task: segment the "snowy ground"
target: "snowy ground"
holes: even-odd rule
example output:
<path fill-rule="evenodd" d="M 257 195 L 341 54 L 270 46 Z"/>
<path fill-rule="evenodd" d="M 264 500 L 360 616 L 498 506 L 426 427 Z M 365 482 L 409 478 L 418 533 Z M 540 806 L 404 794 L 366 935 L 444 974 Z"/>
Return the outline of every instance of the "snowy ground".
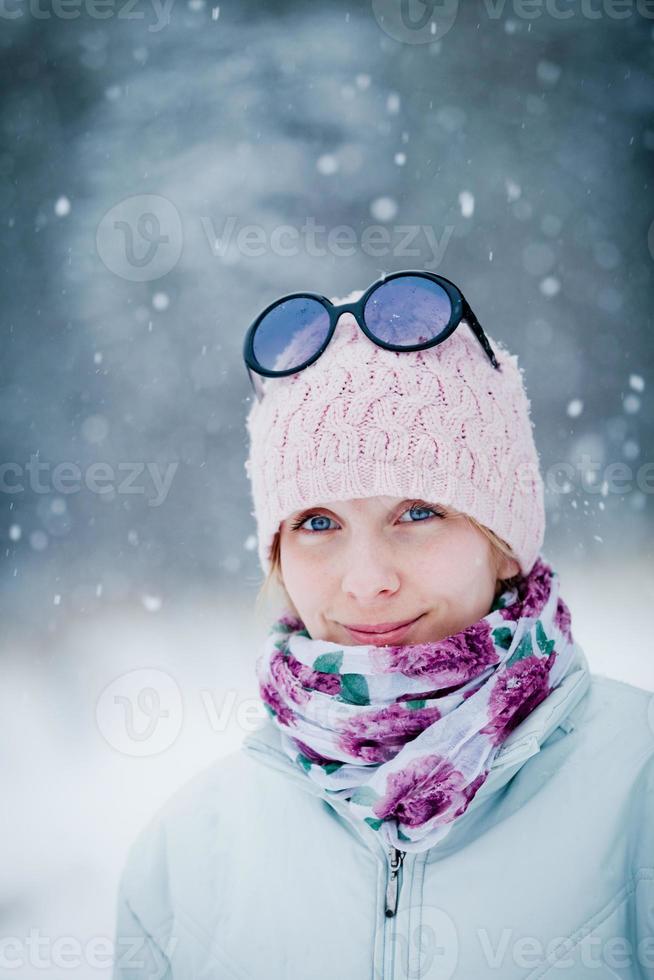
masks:
<path fill-rule="evenodd" d="M 0 901 L 4 937 L 17 937 L 22 946 L 6 958 L 23 956 L 26 968 L 0 972 L 0 976 L 110 976 L 109 969 L 94 968 L 83 947 L 98 936 L 113 937 L 115 891 L 127 845 L 141 825 L 182 781 L 237 745 L 245 731 L 238 711 L 256 694 L 253 670 L 255 654 L 265 631 L 254 623 L 250 605 L 229 599 L 222 608 L 207 601 L 182 608 L 161 608 L 156 614 L 134 608 L 71 624 L 38 646 L 13 641 L 5 652 L 0 704 L 4 733 L 2 766 L 6 809 L 2 834 Z M 128 721 L 122 704 L 112 699 L 117 688 L 104 689 L 121 677 L 119 696 L 136 697 L 134 684 L 159 691 L 162 710 L 171 710 L 170 719 L 160 721 L 163 741 L 152 738 L 137 741 L 158 712 L 146 701 L 131 719 L 138 738 L 131 741 L 123 736 Z M 55 940 L 66 936 L 79 945 L 78 967 L 57 968 Z M 25 942 L 32 928 L 48 941 L 42 945 L 42 959 L 50 965 L 35 971 Z"/>
<path fill-rule="evenodd" d="M 265 615 L 253 616 L 251 599 L 223 596 L 151 612 L 142 608 L 118 609 L 101 616 L 76 621 L 41 643 L 14 640 L 7 643 L 0 707 L 4 730 L 2 767 L 5 799 L 11 801 L 3 816 L 0 895 L 3 935 L 17 939 L 6 959 L 22 957 L 24 966 L 0 971 L 0 976 L 24 977 L 51 976 L 110 977 L 109 967 L 94 966 L 87 942 L 113 938 L 115 892 L 127 845 L 146 820 L 181 783 L 215 759 L 233 749 L 257 720 L 254 662 L 267 625 Z M 654 571 L 636 562 L 620 568 L 611 582 L 605 568 L 590 570 L 558 563 L 563 593 L 571 607 L 576 638 L 583 645 L 593 670 L 654 690 L 654 667 L 647 614 L 654 596 Z M 121 696 L 134 699 L 136 690 L 148 686 L 158 691 L 162 702 L 141 701 L 131 721 L 135 739 L 125 738 L 127 720 Z M 27 943 L 30 932 L 40 939 L 41 968 L 35 968 Z M 67 966 L 54 940 L 70 939 Z M 155 736 L 146 737 L 151 719 L 161 720 Z"/>

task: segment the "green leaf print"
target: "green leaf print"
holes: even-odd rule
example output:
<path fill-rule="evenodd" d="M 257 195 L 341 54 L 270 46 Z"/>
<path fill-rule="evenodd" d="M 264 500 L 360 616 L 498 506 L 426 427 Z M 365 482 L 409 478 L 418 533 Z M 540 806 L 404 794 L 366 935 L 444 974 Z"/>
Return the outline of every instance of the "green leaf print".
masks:
<path fill-rule="evenodd" d="M 383 822 L 381 819 L 371 818 L 372 817 L 367 817 L 363 820 L 368 824 L 375 830 L 379 830 Z"/>
<path fill-rule="evenodd" d="M 337 674 L 335 673 L 339 673 L 343 658 L 343 650 L 322 654 L 315 659 L 313 665 L 313 669 L 320 672 Z"/>
<path fill-rule="evenodd" d="M 269 631 L 269 634 L 276 633 L 284 633 L 288 634 L 294 631 L 293 630 L 292 626 L 286 623 L 280 621 L 273 626 Z"/>
<path fill-rule="evenodd" d="M 349 703 L 361 705 L 367 705 L 370 703 L 369 692 L 367 682 L 364 676 L 360 674 L 351 673 L 347 673 L 342 676 L 341 691 L 341 699 Z"/>
<path fill-rule="evenodd" d="M 409 841 L 412 839 L 405 834 L 404 834 L 400 828 L 398 826 L 397 831 L 397 835 L 400 840 Z"/>
<path fill-rule="evenodd" d="M 495 644 L 503 649 L 508 649 L 511 645 L 513 633 L 508 627 L 497 627 L 492 633 Z"/>
<path fill-rule="evenodd" d="M 301 753 L 297 753 L 296 760 L 308 773 L 312 765 L 311 761 L 305 756 Z"/>
<path fill-rule="evenodd" d="M 516 650 L 505 664 L 508 668 L 518 661 L 527 657 L 533 655 L 533 650 L 530 632 L 527 632 L 520 642 Z"/>
<path fill-rule="evenodd" d="M 536 636 L 538 645 L 542 653 L 548 656 L 550 655 L 555 644 L 555 639 L 548 640 L 541 621 L 539 619 L 536 625 Z"/>
<path fill-rule="evenodd" d="M 343 762 L 333 761 L 328 763 L 323 764 L 321 767 L 325 773 L 330 774 L 335 771 L 341 768 L 343 764 Z"/>
<path fill-rule="evenodd" d="M 350 799 L 353 803 L 366 806 L 370 806 L 379 800 L 379 794 L 369 786 L 365 785 L 356 789 L 351 796 Z"/>
<path fill-rule="evenodd" d="M 420 709 L 424 707 L 426 703 L 426 699 L 415 699 L 404 702 L 405 707 L 412 709 Z"/>
<path fill-rule="evenodd" d="M 502 608 L 506 607 L 506 602 L 503 596 L 499 595 L 494 601 L 490 611 L 493 612 Z"/>
<path fill-rule="evenodd" d="M 271 718 L 276 718 L 276 713 L 268 703 L 264 702 L 263 703 L 265 709 L 268 713 Z"/>

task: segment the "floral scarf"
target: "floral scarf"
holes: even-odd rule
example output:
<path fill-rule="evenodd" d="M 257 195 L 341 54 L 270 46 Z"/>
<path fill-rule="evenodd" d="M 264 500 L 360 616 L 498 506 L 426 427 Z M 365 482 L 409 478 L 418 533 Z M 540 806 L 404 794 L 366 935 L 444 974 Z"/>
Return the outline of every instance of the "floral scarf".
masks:
<path fill-rule="evenodd" d="M 496 599 L 488 615 L 462 631 L 436 642 L 401 645 L 345 645 L 311 638 L 302 622 L 287 611 L 273 624 L 256 667 L 261 698 L 275 725 L 281 730 L 284 752 L 313 782 L 347 802 L 353 815 L 381 833 L 386 842 L 404 850 L 425 850 L 446 835 L 488 777 L 491 763 L 508 734 L 572 672 L 587 662 L 571 634 L 569 608 L 559 596 L 559 577 L 540 556 L 530 572 Z"/>

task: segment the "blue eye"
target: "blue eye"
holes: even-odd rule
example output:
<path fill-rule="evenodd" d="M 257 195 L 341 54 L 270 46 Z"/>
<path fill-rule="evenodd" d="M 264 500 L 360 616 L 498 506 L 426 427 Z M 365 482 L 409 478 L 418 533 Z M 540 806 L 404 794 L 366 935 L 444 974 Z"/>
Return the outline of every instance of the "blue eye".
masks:
<path fill-rule="evenodd" d="M 303 515 L 290 524 L 291 530 L 303 529 L 309 532 L 314 532 L 327 531 L 333 529 L 328 526 L 317 526 L 313 523 L 311 527 L 303 528 L 307 522 L 328 522 L 332 520 L 327 515 L 316 513 Z M 404 512 L 410 514 L 421 513 L 429 515 L 430 513 L 436 517 L 440 518 L 444 518 L 445 514 L 437 508 L 425 505 L 414 504 Z M 421 516 L 418 520 L 400 521 L 400 523 L 415 523 L 424 522 L 425 518 Z"/>
<path fill-rule="evenodd" d="M 438 517 L 444 517 L 443 513 L 435 508 L 428 506 L 423 506 L 414 504 L 404 512 L 411 514 L 417 512 L 428 513 L 430 512 Z M 409 520 L 411 521 L 401 521 L 401 523 L 413 523 L 422 522 L 422 518 L 417 521 Z"/>
<path fill-rule="evenodd" d="M 291 529 L 295 530 L 299 528 L 303 528 L 304 524 L 309 521 L 329 521 L 331 519 L 325 515 L 319 514 L 312 515 L 308 515 L 299 519 L 291 524 Z M 316 528 L 315 526 L 311 528 L 306 528 L 306 530 L 311 530 L 316 531 L 327 530 L 331 529 L 326 527 Z"/>

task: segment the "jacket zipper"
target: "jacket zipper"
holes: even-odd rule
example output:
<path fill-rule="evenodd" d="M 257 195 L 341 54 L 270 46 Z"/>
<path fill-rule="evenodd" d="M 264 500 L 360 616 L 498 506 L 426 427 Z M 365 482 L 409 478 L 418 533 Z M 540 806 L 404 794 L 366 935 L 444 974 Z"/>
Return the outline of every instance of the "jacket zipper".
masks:
<path fill-rule="evenodd" d="M 385 899 L 385 913 L 386 917 L 393 917 L 396 913 L 399 894 L 399 871 L 405 856 L 406 852 L 398 849 L 391 845 L 388 849 L 390 872 L 387 883 Z"/>

